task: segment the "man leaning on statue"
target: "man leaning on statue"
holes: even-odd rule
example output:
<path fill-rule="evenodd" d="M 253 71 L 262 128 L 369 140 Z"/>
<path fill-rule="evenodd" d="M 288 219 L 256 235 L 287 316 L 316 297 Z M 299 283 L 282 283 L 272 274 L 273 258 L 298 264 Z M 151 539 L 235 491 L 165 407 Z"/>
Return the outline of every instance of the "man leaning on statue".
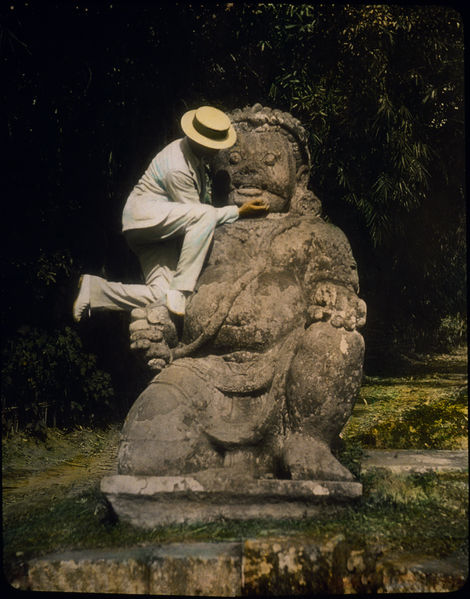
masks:
<path fill-rule="evenodd" d="M 135 308 L 157 303 L 166 304 L 169 311 L 179 316 L 184 316 L 187 297 L 193 292 L 217 226 L 232 223 L 241 217 L 264 214 L 268 212 L 268 205 L 262 200 L 250 199 L 240 206 L 213 207 L 206 180 L 205 166 L 221 150 L 230 148 L 236 141 L 236 132 L 227 115 L 215 107 L 204 106 L 186 112 L 181 119 L 181 127 L 185 135 L 166 146 L 156 155 L 127 199 L 122 216 L 122 229 L 128 245 L 138 257 L 146 284 L 126 284 L 108 281 L 101 277 L 89 274 L 80 276 L 79 292 L 73 307 L 73 316 L 77 322 L 96 309 L 121 310 L 130 311 Z M 175 241 L 182 238 L 181 250 Z"/>

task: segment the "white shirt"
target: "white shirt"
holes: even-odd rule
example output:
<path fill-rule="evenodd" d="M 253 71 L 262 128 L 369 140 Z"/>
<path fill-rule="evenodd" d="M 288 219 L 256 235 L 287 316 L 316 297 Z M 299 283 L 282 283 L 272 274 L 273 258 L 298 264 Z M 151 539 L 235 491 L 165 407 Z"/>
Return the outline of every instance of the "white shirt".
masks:
<path fill-rule="evenodd" d="M 172 142 L 160 151 L 154 158 L 128 198 L 124 207 L 122 221 L 123 231 L 131 229 L 152 227 L 159 224 L 164 220 L 171 210 L 171 203 L 176 202 L 190 204 L 211 202 L 210 194 L 206 190 L 204 162 L 192 152 L 186 137 Z M 214 208 L 217 212 L 217 225 L 234 222 L 238 219 L 238 206 L 225 206 L 220 208 Z"/>

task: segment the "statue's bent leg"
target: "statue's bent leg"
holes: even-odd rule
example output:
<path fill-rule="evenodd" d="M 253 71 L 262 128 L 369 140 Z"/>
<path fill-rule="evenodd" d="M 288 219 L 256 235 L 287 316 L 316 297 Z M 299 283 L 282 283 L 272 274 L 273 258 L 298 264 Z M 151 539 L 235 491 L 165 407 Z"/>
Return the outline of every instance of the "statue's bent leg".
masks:
<path fill-rule="evenodd" d="M 201 413 L 204 409 L 205 396 L 202 389 L 201 379 L 175 362 L 154 379 L 138 398 L 129 412 L 122 431 L 118 457 L 118 469 L 120 474 L 165 476 L 172 475 L 180 475 L 222 465 L 223 458 L 211 445 L 201 428 Z"/>
<path fill-rule="evenodd" d="M 364 344 L 362 336 L 356 331 L 348 331 L 343 328 L 336 328 L 325 322 L 319 322 L 309 326 L 291 365 L 287 380 L 286 390 L 289 430 L 284 443 L 283 458 L 287 473 L 293 478 L 320 478 L 334 480 L 352 479 L 352 475 L 332 455 L 330 449 L 350 416 L 361 384 Z"/>

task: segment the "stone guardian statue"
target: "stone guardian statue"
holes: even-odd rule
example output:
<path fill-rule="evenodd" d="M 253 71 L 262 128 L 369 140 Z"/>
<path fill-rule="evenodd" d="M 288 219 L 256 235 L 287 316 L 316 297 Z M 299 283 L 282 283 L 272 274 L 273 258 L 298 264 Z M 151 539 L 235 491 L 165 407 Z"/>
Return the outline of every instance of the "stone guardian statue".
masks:
<path fill-rule="evenodd" d="M 330 452 L 350 415 L 361 383 L 364 345 L 359 329 L 365 324 L 366 305 L 358 296 L 358 269 L 343 231 L 320 218 L 321 203 L 309 188 L 310 160 L 304 127 L 291 114 L 256 105 L 229 114 L 237 132 L 237 144 L 219 153 L 212 165 L 212 188 L 214 203 L 242 205 L 249 197 L 267 200 L 271 211 L 267 218 L 244 219 L 216 230 L 213 246 L 196 288 L 187 305 L 182 341 L 178 346 L 175 328 L 163 306 L 134 310 L 131 331 L 132 347 L 141 354 L 156 374 L 130 410 L 123 428 L 118 460 L 120 474 L 163 476 L 205 472 L 210 476 L 321 480 L 352 480 L 352 475 Z"/>
<path fill-rule="evenodd" d="M 238 136 L 233 147 L 219 152 L 212 165 L 212 195 L 214 203 L 241 205 L 250 197 L 268 201 L 271 210 L 266 217 L 244 219 L 216 229 L 213 243 L 195 290 L 187 301 L 181 342 L 165 305 L 152 305 L 132 311 L 130 328 L 131 346 L 146 363 L 154 376 L 131 408 L 123 427 L 118 455 L 118 475 L 102 479 L 102 490 L 118 515 L 136 525 L 147 527 L 176 522 L 209 521 L 222 517 L 246 519 L 252 517 L 291 518 L 313 515 L 328 502 L 349 501 L 362 495 L 362 486 L 331 452 L 351 414 L 361 382 L 365 342 L 358 330 L 366 323 L 366 305 L 358 296 L 359 287 L 356 263 L 344 233 L 321 217 L 321 202 L 309 188 L 310 160 L 304 127 L 292 115 L 257 104 L 229 114 Z"/>

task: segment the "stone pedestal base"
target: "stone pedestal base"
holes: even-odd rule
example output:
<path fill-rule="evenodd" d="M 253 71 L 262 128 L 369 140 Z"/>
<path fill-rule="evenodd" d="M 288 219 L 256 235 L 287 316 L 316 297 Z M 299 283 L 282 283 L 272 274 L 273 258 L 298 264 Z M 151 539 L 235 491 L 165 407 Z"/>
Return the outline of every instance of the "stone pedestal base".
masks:
<path fill-rule="evenodd" d="M 101 489 L 119 518 L 141 528 L 152 528 L 156 526 L 178 523 L 210 522 L 222 518 L 244 520 L 255 518 L 267 518 L 280 519 L 310 517 L 315 515 L 327 505 L 349 502 L 360 497 L 362 493 L 362 486 L 359 482 L 341 481 L 323 481 L 256 479 L 242 479 L 226 480 L 218 478 L 207 483 L 195 476 L 167 476 L 163 477 L 149 476 L 114 475 L 102 478 Z"/>

